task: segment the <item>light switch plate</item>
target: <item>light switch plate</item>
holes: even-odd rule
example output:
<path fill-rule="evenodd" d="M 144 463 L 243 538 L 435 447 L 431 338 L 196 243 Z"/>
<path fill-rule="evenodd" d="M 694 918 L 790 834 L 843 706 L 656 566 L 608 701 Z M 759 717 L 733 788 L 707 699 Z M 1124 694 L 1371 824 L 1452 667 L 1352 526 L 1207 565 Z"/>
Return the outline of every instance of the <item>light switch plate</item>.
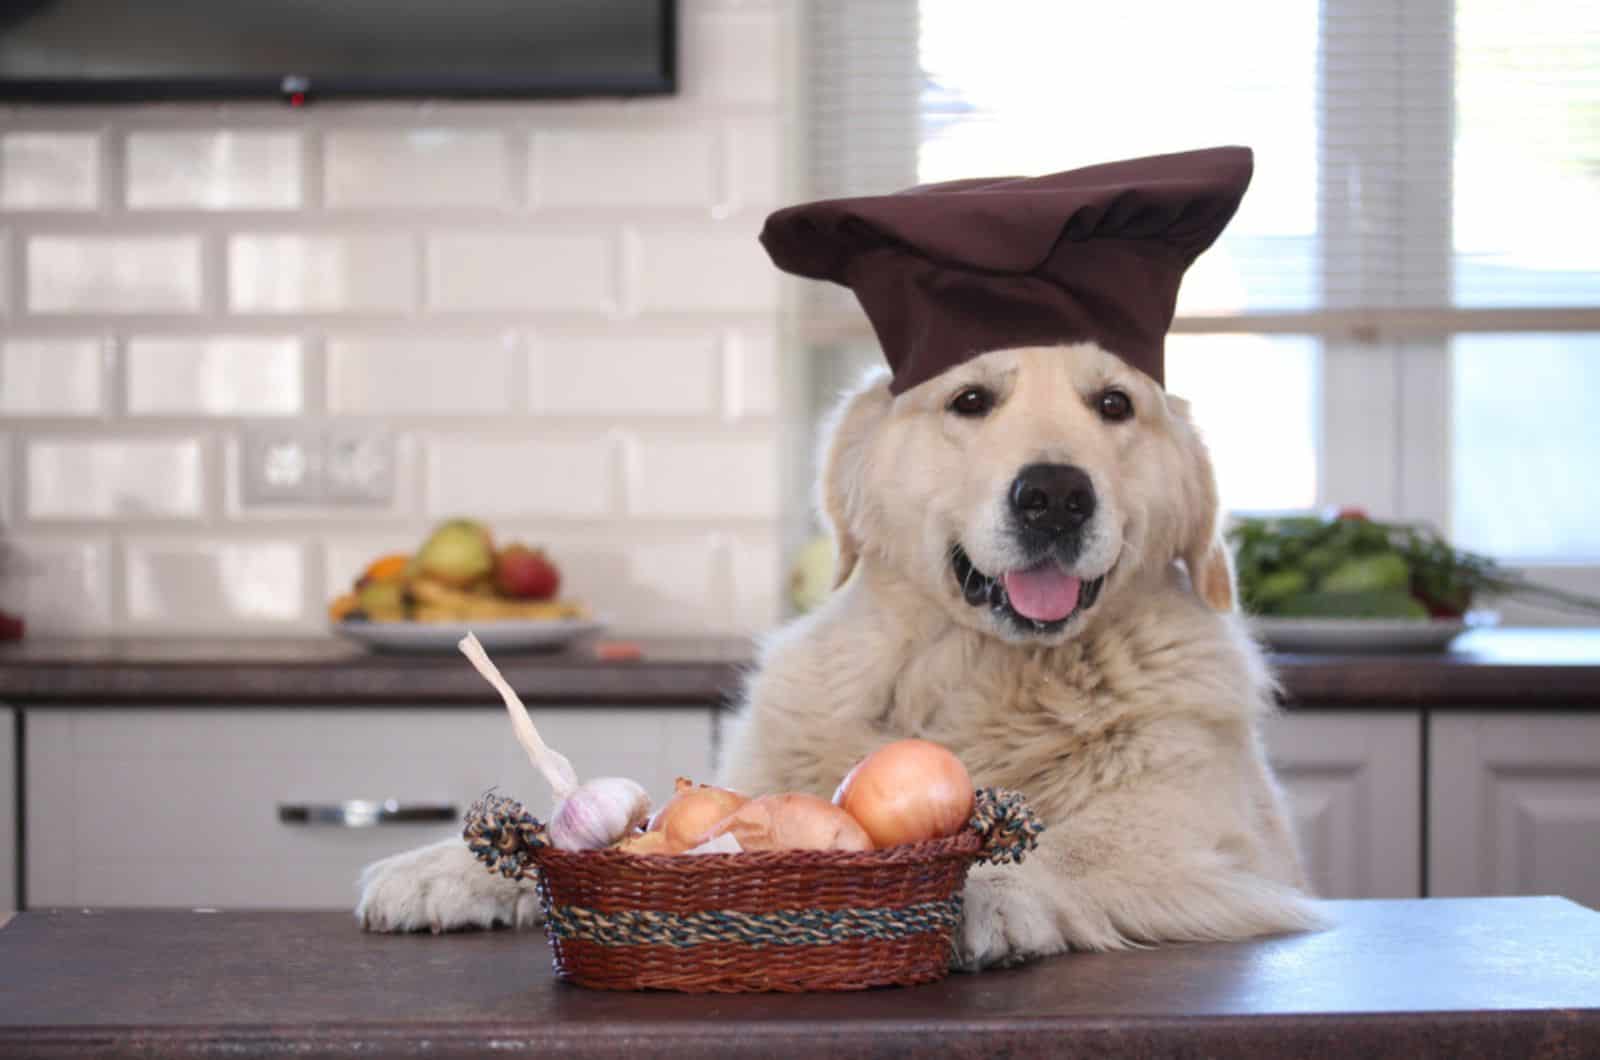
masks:
<path fill-rule="evenodd" d="M 391 503 L 395 493 L 396 440 L 391 432 L 378 427 L 308 423 L 245 426 L 241 433 L 238 496 L 245 507 L 340 506 L 379 506 Z"/>
<path fill-rule="evenodd" d="M 317 430 L 288 425 L 246 426 L 241 434 L 239 477 L 239 494 L 242 505 L 260 507 L 321 503 L 322 495 L 322 445 Z"/>
<path fill-rule="evenodd" d="M 363 427 L 331 427 L 325 433 L 323 441 L 323 492 L 329 502 L 380 505 L 392 502 L 395 490 L 395 439 L 388 431 Z"/>

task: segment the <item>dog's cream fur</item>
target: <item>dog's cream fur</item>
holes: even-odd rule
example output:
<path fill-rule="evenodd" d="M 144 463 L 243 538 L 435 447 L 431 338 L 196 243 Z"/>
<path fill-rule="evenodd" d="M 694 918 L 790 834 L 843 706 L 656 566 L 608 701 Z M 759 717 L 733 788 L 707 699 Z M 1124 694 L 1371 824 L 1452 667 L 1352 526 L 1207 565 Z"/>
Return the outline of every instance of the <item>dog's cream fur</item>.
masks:
<path fill-rule="evenodd" d="M 844 403 L 829 429 L 818 498 L 838 542 L 841 586 L 821 609 L 776 633 L 764 646 L 725 755 L 723 783 L 748 792 L 803 790 L 828 795 L 853 762 L 889 740 L 915 734 L 948 745 L 965 761 L 976 783 L 1020 789 L 1048 824 L 1038 850 L 1021 865 L 976 868 L 968 880 L 958 961 L 974 968 L 1075 949 L 1104 949 L 1168 941 L 1236 938 L 1317 926 L 1282 799 L 1262 752 L 1258 724 L 1273 708 L 1271 675 L 1233 610 L 1232 572 L 1219 533 L 1214 474 L 1184 404 L 1115 357 L 1088 345 L 987 353 L 895 398 L 880 372 Z M 959 542 L 980 570 L 999 573 L 1024 562 L 1006 524 L 1006 494 L 1020 467 L 1037 462 L 1073 463 L 1089 473 L 1099 502 L 1073 569 L 1086 580 L 1108 574 L 1100 600 L 1054 633 L 1024 632 L 963 599 L 950 568 L 950 549 Z M 455 839 L 369 867 L 359 914 L 369 928 L 395 930 L 526 922 L 525 890 L 481 871 Z M 950 398 L 973 384 L 989 388 L 1000 400 L 992 413 L 976 420 L 947 412 Z M 1110 385 L 1133 397 L 1134 418 L 1110 423 L 1094 413 L 1093 397 Z"/>

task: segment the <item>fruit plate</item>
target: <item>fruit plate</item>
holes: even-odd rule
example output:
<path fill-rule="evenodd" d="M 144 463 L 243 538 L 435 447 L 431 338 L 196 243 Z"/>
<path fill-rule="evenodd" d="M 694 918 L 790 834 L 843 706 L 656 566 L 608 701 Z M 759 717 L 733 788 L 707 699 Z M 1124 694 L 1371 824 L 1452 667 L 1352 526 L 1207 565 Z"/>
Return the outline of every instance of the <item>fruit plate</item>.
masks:
<path fill-rule="evenodd" d="M 451 623 L 344 621 L 330 623 L 334 633 L 379 651 L 413 653 L 454 652 L 461 638 L 471 631 L 489 651 L 555 651 L 580 638 L 605 629 L 605 622 L 595 619 L 550 619 L 546 620 L 504 620 L 469 623 Z"/>
<path fill-rule="evenodd" d="M 1273 651 L 1307 653 L 1356 653 L 1365 654 L 1444 651 L 1457 636 L 1470 629 L 1488 627 L 1497 624 L 1498 616 L 1491 612 L 1473 612 L 1460 619 L 1304 618 L 1251 617 L 1250 622 L 1255 632 Z"/>

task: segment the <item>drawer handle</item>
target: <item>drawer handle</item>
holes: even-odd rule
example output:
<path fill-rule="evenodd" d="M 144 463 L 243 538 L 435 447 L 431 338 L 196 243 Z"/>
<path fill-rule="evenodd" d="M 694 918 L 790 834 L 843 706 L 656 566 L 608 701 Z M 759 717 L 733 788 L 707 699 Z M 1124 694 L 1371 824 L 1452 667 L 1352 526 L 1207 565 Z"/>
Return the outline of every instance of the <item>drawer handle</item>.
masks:
<path fill-rule="evenodd" d="M 406 804 L 391 799 L 382 801 L 358 800 L 319 804 L 278 804 L 278 818 L 281 823 L 361 828 L 392 824 L 456 822 L 460 820 L 460 811 L 454 804 Z"/>

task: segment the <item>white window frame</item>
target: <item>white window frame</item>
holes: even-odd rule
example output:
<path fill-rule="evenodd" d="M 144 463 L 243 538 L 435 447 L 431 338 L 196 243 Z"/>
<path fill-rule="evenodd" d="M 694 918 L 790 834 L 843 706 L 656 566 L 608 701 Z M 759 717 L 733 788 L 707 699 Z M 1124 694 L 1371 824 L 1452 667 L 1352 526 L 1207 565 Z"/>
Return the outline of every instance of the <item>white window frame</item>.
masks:
<path fill-rule="evenodd" d="M 1451 527 L 1451 338 L 1472 332 L 1600 332 L 1600 307 L 1452 308 L 1451 197 L 1438 192 L 1451 186 L 1453 158 L 1454 0 L 1321 0 L 1321 50 L 1351 61 L 1324 64 L 1318 98 L 1323 134 L 1319 218 L 1324 270 L 1337 261 L 1346 282 L 1325 285 L 1330 297 L 1315 311 L 1178 317 L 1171 330 L 1176 334 L 1272 334 L 1313 336 L 1322 340 L 1317 503 L 1360 506 L 1378 518 L 1419 522 L 1445 529 Z M 882 187 L 913 184 L 917 161 L 882 149 L 884 129 L 900 131 L 899 143 L 917 130 L 918 115 L 904 113 L 906 93 L 873 95 L 906 71 L 904 48 L 884 49 L 885 35 L 916 40 L 917 0 L 818 0 L 812 12 L 812 50 L 829 55 L 829 75 L 854 72 L 842 85 L 813 84 L 813 94 L 831 94 L 822 109 L 812 108 L 812 194 L 857 193 L 846 170 L 871 171 Z M 814 393 L 820 406 L 860 361 L 860 346 L 874 339 L 862 316 L 837 292 L 825 292 L 803 307 L 802 337 L 810 346 L 849 352 L 821 360 Z M 1407 147 L 1395 186 L 1371 191 L 1358 208 L 1325 190 L 1341 186 L 1339 172 L 1360 173 L 1363 149 L 1397 143 Z M 1592 562 L 1526 565 L 1513 569 L 1574 591 L 1600 596 L 1600 556 Z M 1586 620 L 1513 604 L 1502 606 L 1507 621 L 1564 624 Z M 1389 53 L 1374 50 L 1372 29 L 1387 20 L 1393 28 Z M 871 149 L 851 139 L 862 126 L 878 131 Z M 1348 275 L 1353 261 L 1370 289 L 1351 289 Z M 828 116 L 842 107 L 853 116 L 846 124 Z"/>

